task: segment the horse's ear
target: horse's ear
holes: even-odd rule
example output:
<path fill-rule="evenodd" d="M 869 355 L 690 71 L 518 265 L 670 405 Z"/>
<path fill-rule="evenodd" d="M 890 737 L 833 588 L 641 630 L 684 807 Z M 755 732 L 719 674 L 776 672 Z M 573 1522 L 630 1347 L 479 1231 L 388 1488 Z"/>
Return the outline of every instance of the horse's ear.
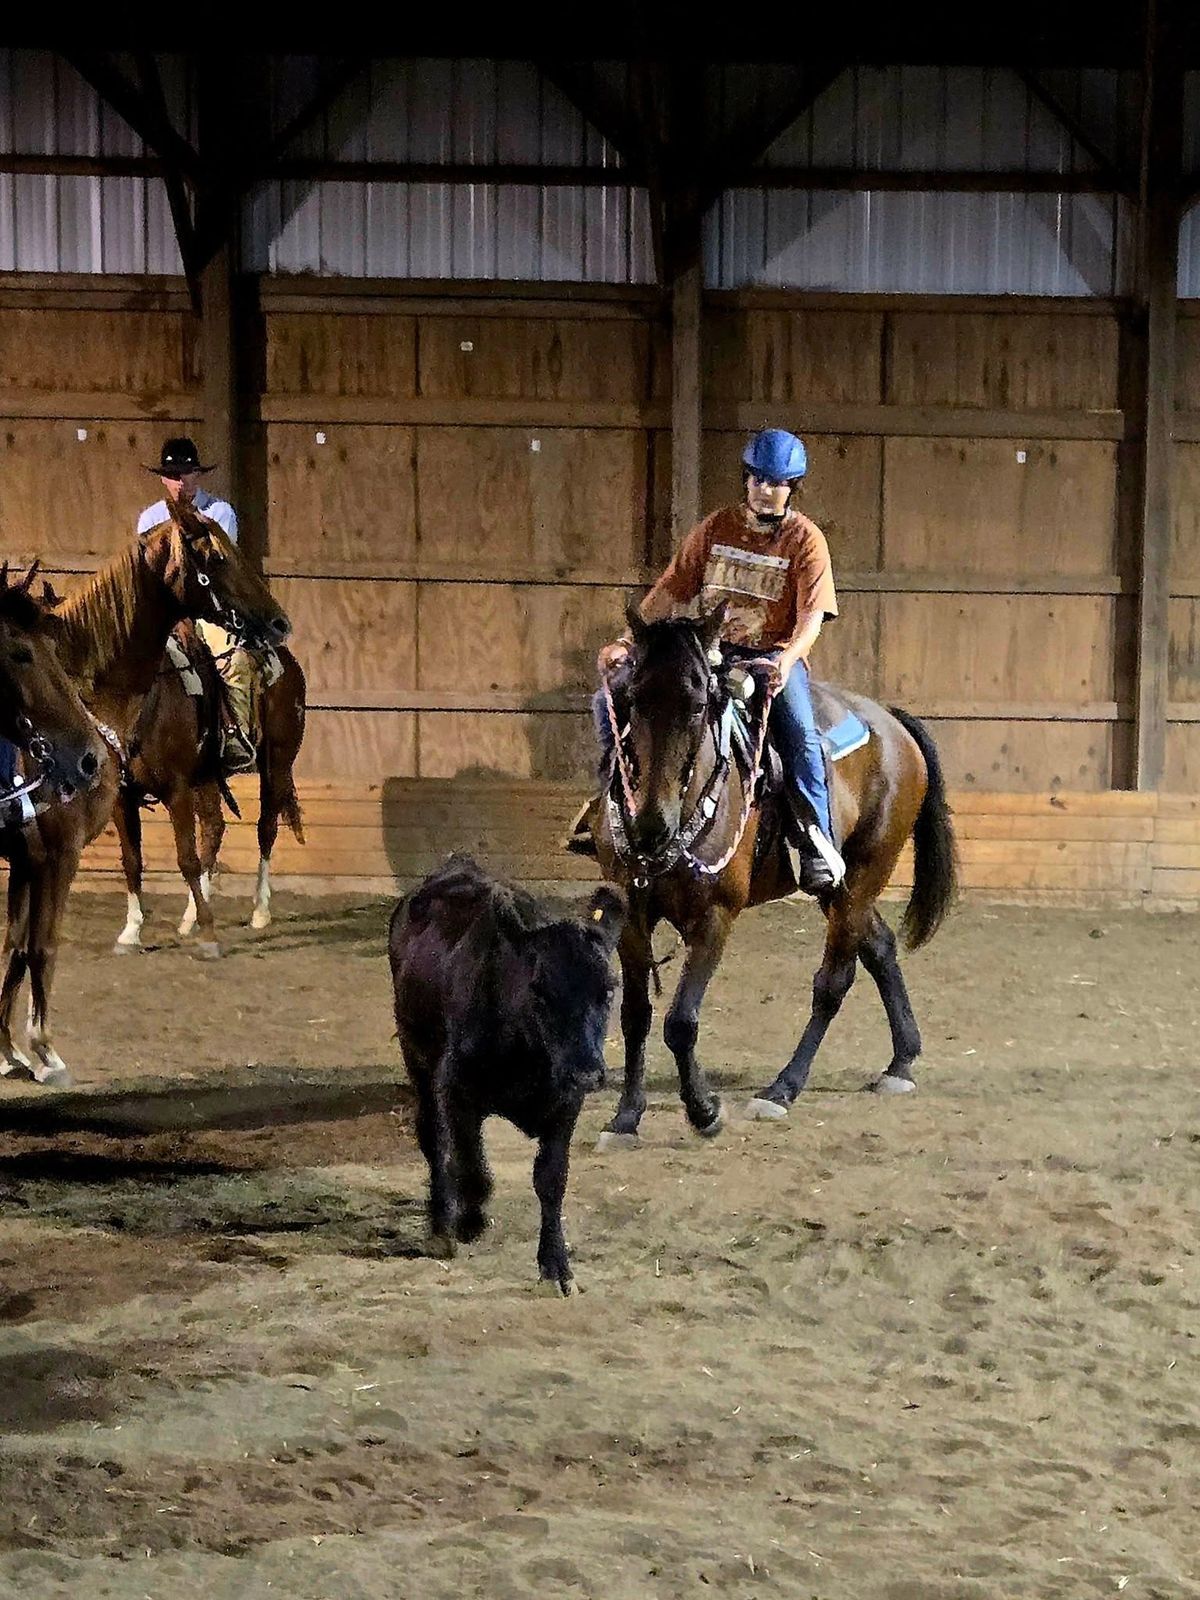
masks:
<path fill-rule="evenodd" d="M 25 576 L 17 586 L 20 592 L 27 594 L 30 592 L 32 585 L 40 566 L 40 558 L 35 558 Z"/>
<path fill-rule="evenodd" d="M 45 609 L 52 610 L 60 604 L 62 597 L 57 594 L 48 580 L 43 580 L 42 587 L 41 603 Z"/>
<path fill-rule="evenodd" d="M 716 644 L 720 637 L 726 618 L 729 603 L 727 599 L 721 601 L 713 611 L 701 617 L 698 623 L 698 630 L 701 642 L 706 652 Z"/>
<path fill-rule="evenodd" d="M 8 587 L 8 561 L 6 558 L 0 566 L 0 592 L 6 591 Z"/>
<path fill-rule="evenodd" d="M 647 625 L 643 619 L 638 605 L 634 603 L 628 603 L 625 609 L 625 615 L 630 631 L 635 643 L 641 643 L 647 631 Z"/>

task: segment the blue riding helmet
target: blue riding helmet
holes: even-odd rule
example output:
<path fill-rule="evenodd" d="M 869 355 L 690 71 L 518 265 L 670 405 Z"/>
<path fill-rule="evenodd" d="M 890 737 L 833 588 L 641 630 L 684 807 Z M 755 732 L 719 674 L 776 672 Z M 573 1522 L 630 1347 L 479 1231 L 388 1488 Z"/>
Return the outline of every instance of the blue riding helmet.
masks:
<path fill-rule="evenodd" d="M 805 476 L 807 469 L 807 457 L 804 444 L 797 436 L 783 429 L 770 429 L 757 433 L 746 447 L 742 459 L 745 466 L 758 478 L 777 483 L 789 482 Z"/>

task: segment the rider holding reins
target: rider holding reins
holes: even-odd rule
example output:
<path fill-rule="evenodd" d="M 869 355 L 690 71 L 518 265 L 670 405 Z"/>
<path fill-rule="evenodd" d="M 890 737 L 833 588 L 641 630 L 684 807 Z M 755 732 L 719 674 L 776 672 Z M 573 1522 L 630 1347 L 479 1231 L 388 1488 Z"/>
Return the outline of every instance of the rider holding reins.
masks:
<path fill-rule="evenodd" d="M 808 659 L 826 618 L 836 617 L 838 609 L 827 542 L 820 529 L 792 504 L 798 484 L 807 472 L 806 450 L 799 437 L 773 428 L 756 434 L 743 453 L 744 502 L 715 511 L 689 532 L 668 567 L 641 602 L 640 615 L 647 622 L 662 620 L 701 597 L 706 610 L 727 601 L 722 642 L 773 661 L 778 683 L 771 714 L 772 730 L 800 816 L 815 810 L 817 822 L 808 824 L 802 888 L 815 893 L 839 884 L 846 869 L 833 843 L 825 763 L 810 694 Z M 634 643 L 628 634 L 599 651 L 598 668 L 605 677 L 617 676 Z M 596 700 L 596 727 L 607 756 L 612 739 L 602 690 Z"/>

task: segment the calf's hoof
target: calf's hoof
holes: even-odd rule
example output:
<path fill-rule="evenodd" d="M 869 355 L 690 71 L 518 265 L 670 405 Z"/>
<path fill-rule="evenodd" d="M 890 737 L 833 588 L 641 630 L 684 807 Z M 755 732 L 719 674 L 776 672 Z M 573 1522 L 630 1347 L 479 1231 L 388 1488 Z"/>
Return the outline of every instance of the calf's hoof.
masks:
<path fill-rule="evenodd" d="M 543 1269 L 537 1290 L 542 1294 L 553 1297 L 557 1296 L 569 1297 L 580 1292 L 576 1281 L 568 1268 L 561 1271 Z"/>
<path fill-rule="evenodd" d="M 917 1088 L 915 1081 L 897 1074 L 884 1073 L 881 1077 L 868 1086 L 871 1092 L 882 1095 L 901 1095 L 915 1092 Z"/>
<path fill-rule="evenodd" d="M 758 1120 L 771 1121 L 780 1120 L 788 1116 L 788 1107 L 775 1101 L 756 1096 L 748 1102 L 744 1114 L 745 1120 Z"/>
<path fill-rule="evenodd" d="M 430 1233 L 427 1243 L 427 1252 L 431 1257 L 441 1260 L 448 1260 L 455 1257 L 457 1249 L 457 1242 L 451 1235 L 443 1233 Z"/>
<path fill-rule="evenodd" d="M 619 1132 L 611 1130 L 604 1130 L 598 1136 L 595 1149 L 599 1153 L 617 1150 L 632 1150 L 640 1147 L 640 1138 L 637 1133 Z"/>
<path fill-rule="evenodd" d="M 707 1121 L 703 1122 L 689 1120 L 695 1132 L 703 1138 L 713 1138 L 721 1132 L 726 1125 L 726 1115 L 722 1101 L 718 1097 Z"/>

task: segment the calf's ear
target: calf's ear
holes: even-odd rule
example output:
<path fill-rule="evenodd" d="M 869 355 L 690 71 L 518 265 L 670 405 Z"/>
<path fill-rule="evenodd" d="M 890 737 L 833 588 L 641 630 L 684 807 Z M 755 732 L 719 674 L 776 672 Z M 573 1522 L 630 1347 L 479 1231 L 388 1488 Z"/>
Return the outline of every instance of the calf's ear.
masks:
<path fill-rule="evenodd" d="M 604 883 L 595 892 L 589 902 L 584 918 L 586 925 L 600 935 L 609 953 L 615 948 L 625 924 L 628 908 L 626 897 L 622 890 L 614 884 Z"/>

